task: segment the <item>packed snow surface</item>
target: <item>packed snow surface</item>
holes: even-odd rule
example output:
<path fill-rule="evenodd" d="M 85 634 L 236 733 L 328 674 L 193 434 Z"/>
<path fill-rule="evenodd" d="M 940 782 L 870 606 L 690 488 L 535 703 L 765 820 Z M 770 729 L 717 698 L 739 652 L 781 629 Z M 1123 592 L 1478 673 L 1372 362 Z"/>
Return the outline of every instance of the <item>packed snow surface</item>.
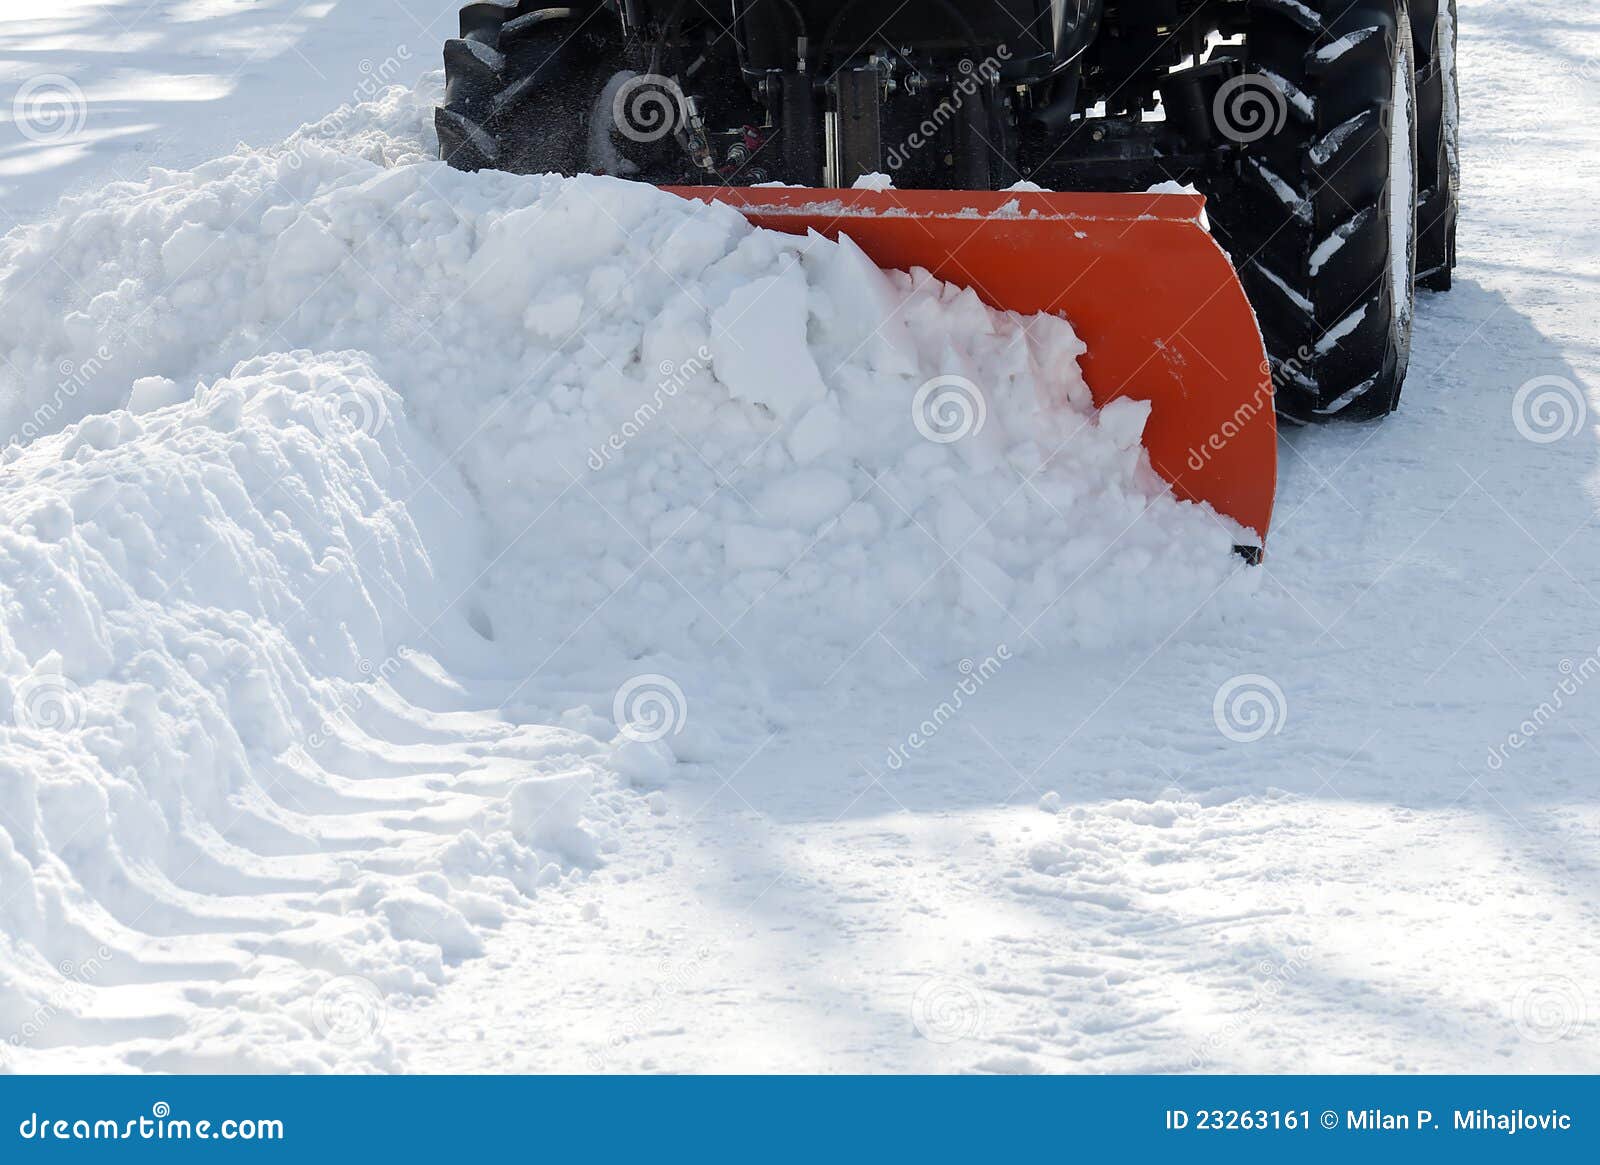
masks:
<path fill-rule="evenodd" d="M 956 288 L 874 270 L 850 245 L 754 232 L 737 215 L 615 181 L 455 174 L 432 159 L 433 63 L 454 11 L 383 6 L 108 1 L 116 30 L 78 9 L 1 18 L 0 109 L 50 80 L 84 115 L 1 143 L 0 273 L 0 1069 L 78 1070 L 1590 1070 L 1600 1069 L 1596 773 L 1600 643 L 1594 231 L 1600 96 L 1581 64 L 1600 19 L 1551 0 L 1461 4 L 1463 218 L 1454 291 L 1420 296 L 1407 396 L 1388 422 L 1285 433 L 1277 517 L 1264 566 L 1241 567 L 1227 522 L 1169 497 L 1139 455 L 1140 407 L 1089 408 L 1068 321 L 998 316 Z"/>

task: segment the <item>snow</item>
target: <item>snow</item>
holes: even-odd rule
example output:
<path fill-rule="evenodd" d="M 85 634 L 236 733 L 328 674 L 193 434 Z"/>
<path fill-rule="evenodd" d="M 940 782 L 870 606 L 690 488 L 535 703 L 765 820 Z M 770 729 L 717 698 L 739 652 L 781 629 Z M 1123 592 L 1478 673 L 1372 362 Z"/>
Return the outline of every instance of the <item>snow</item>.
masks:
<path fill-rule="evenodd" d="M 49 999 L 49 965 L 104 948 L 119 978 L 144 979 L 199 931 L 228 979 L 268 953 L 283 961 L 249 1003 L 263 1026 L 234 1024 L 231 1010 L 129 993 L 140 1018 L 107 1054 L 114 1065 L 194 1070 L 215 1059 L 258 1067 L 396 1066 L 378 1032 L 325 1046 L 294 1008 L 335 980 L 356 976 L 391 1007 L 425 998 L 512 917 L 540 918 L 539 890 L 605 868 L 629 817 L 662 818 L 676 766 L 723 758 L 720 729 L 754 715 L 746 698 L 857 671 L 864 641 L 900 637 L 905 660 L 1078 644 L 1154 639 L 1157 612 L 1186 610 L 1198 592 L 1251 588 L 1231 522 L 1169 496 L 1138 444 L 1149 408 L 1125 402 L 1096 415 L 1075 364 L 1082 346 L 1064 320 L 1005 317 L 926 276 L 878 272 L 852 244 L 756 232 L 736 213 L 620 181 L 461 175 L 428 158 L 433 86 L 339 115 L 287 141 L 63 202 L 53 218 L 0 240 L 0 289 L 19 306 L 1 325 L 0 421 L 21 439 L 12 446 L 5 639 L 16 733 L 8 732 L 17 888 L 34 906 L 6 927 L 17 1015 Z M 681 721 L 712 676 L 724 684 L 690 733 Z M 1146 600 L 1123 612 L 1113 600 L 1133 588 Z"/>
<path fill-rule="evenodd" d="M 121 178 L 140 179 L 151 164 L 186 169 L 228 150 L 241 140 L 266 145 L 330 109 L 372 98 L 392 84 L 409 85 L 438 66 L 443 40 L 457 35 L 457 6 L 393 0 L 378 14 L 368 5 L 306 4 L 296 0 L 69 0 L 45 6 L 8 0 L 0 8 L 0 111 L 13 116 L 20 98 L 32 93 L 31 133 L 21 133 L 15 116 L 0 122 L 0 231 L 45 213 L 62 193 L 84 193 Z"/>
<path fill-rule="evenodd" d="M 1365 219 L 1361 214 L 1351 217 L 1332 230 L 1313 250 L 1309 258 L 1309 271 L 1312 276 L 1316 275 L 1324 264 L 1338 251 L 1361 226 Z"/>
<path fill-rule="evenodd" d="M 1174 180 L 1167 180 L 1148 187 L 1146 193 L 1165 193 L 1195 195 L 1201 194 L 1200 190 L 1193 183 L 1180 183 Z M 1210 230 L 1209 218 L 1206 211 L 1202 208 L 1198 221 L 1203 229 Z"/>
<path fill-rule="evenodd" d="M 1365 316 L 1367 305 L 1363 303 L 1329 328 L 1313 347 L 1316 354 L 1324 354 L 1332 350 L 1340 340 L 1355 330 Z"/>
<path fill-rule="evenodd" d="M 781 274 L 763 277 L 733 289 L 725 302 L 712 313 L 709 344 L 713 368 L 732 398 L 768 408 L 781 422 L 793 419 L 802 411 L 825 400 L 828 391 L 807 344 L 806 281 L 799 265 L 788 265 Z"/>
<path fill-rule="evenodd" d="M 1298 0 L 1268 0 L 1271 5 L 1293 15 L 1305 28 L 1312 29 L 1319 27 L 1321 19 L 1317 11 Z"/>
<path fill-rule="evenodd" d="M 1296 217 L 1302 221 L 1310 221 L 1310 203 L 1300 196 L 1296 189 L 1259 160 L 1252 158 L 1250 162 L 1255 171 L 1259 173 L 1272 191 Z"/>
<path fill-rule="evenodd" d="M 1333 127 L 1311 146 L 1307 152 L 1312 162 L 1319 167 L 1326 167 L 1345 145 L 1361 130 L 1374 115 L 1370 110 L 1363 110 L 1345 121 Z"/>
<path fill-rule="evenodd" d="M 251 147 L 213 140 L 248 101 L 169 111 L 203 128 L 177 146 L 134 134 L 28 171 L 8 206 L 34 222 L 0 240 L 0 420 L 9 435 L 0 500 L 0 1059 L 22 1070 L 271 1070 L 1595 1070 L 1595 910 L 1596 505 L 1594 240 L 1586 231 L 1596 96 L 1578 74 L 1539 67 L 1555 45 L 1579 55 L 1600 22 L 1533 2 L 1462 7 L 1465 199 L 1456 290 L 1420 299 L 1405 405 L 1385 424 L 1286 432 L 1278 514 L 1265 565 L 1243 569 L 1216 517 L 1169 499 L 1138 456 L 1141 408 L 1089 409 L 1066 322 L 1008 318 L 925 278 L 876 273 L 850 245 L 753 232 L 736 215 L 619 182 L 457 174 L 428 159 L 437 79 L 378 93 L 280 141 L 288 98 L 263 104 Z M 437 58 L 402 3 L 308 18 L 267 6 L 255 94 L 298 74 L 301 50 L 331 79 L 412 36 Z M 348 98 L 311 85 L 292 101 L 303 116 Z M 200 72 L 152 45 L 143 71 Z M 136 140 L 163 169 L 129 175 Z M 90 191 L 49 210 L 42 190 Z M 60 35 L 27 18 L 9 36 Z M 85 134 L 121 115 L 94 105 Z"/>
<path fill-rule="evenodd" d="M 515 727 L 453 708 L 459 696 L 410 640 L 472 634 L 453 598 L 467 582 L 475 531 L 455 516 L 472 508 L 463 483 L 437 465 L 422 497 L 417 443 L 398 400 L 357 353 L 299 351 L 255 358 L 154 412 L 98 414 L 8 454 L 9 487 L 0 502 L 0 552 L 8 598 L 0 628 L 0 687 L 9 726 L 0 739 L 5 798 L 4 1023 L 13 1031 L 52 996 L 57 967 L 98 959 L 95 1005 L 59 1018 L 51 1043 L 109 1025 L 152 1040 L 125 1062 L 145 1068 L 199 1069 L 223 1055 L 232 1066 L 310 1068 L 393 1063 L 391 1049 L 371 1031 L 360 1041 L 325 1041 L 295 1012 L 337 977 L 354 975 L 388 996 L 431 993 L 449 965 L 482 952 L 481 933 L 596 843 L 575 816 L 528 812 L 528 805 L 583 800 L 605 747 L 589 736 L 558 728 Z M 133 985 L 205 973 L 237 982 L 236 1011 L 187 1008 L 173 986 L 134 999 Z M 136 389 L 170 396 L 172 382 L 145 380 Z M 193 1022 L 180 1034 L 171 1019 L 188 1011 Z"/>
<path fill-rule="evenodd" d="M 1267 278 L 1280 293 L 1308 317 L 1313 315 L 1315 306 L 1305 295 L 1292 286 L 1263 262 L 1257 259 L 1254 263 L 1257 270 Z M 1360 314 L 1355 314 L 1353 320 L 1347 318 L 1348 326 L 1329 330 L 1318 343 L 1327 345 L 1318 351 L 1325 351 L 1351 330 L 1360 320 Z"/>
<path fill-rule="evenodd" d="M 1276 71 L 1264 67 L 1259 69 L 1260 74 L 1268 79 L 1271 88 L 1280 95 L 1302 120 L 1314 123 L 1316 107 L 1314 100 L 1296 85 Z"/>
<path fill-rule="evenodd" d="M 1325 64 L 1334 62 L 1363 42 L 1372 34 L 1381 30 L 1379 25 L 1365 26 L 1343 35 L 1317 50 L 1314 55 L 1315 60 Z M 1448 22 L 1448 14 L 1443 18 Z"/>

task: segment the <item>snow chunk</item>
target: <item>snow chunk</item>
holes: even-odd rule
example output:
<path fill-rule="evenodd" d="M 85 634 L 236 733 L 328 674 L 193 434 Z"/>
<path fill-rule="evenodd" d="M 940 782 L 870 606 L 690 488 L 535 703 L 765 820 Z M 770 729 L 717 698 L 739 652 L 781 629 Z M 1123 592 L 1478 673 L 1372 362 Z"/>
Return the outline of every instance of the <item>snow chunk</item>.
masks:
<path fill-rule="evenodd" d="M 797 464 L 806 465 L 839 448 L 843 439 L 843 424 L 840 409 L 836 401 L 826 400 L 812 408 L 792 427 L 786 442 L 790 454 Z"/>
<path fill-rule="evenodd" d="M 724 547 L 727 566 L 736 571 L 766 569 L 781 570 L 790 564 L 798 554 L 801 545 L 792 535 L 758 526 L 742 524 L 731 526 L 727 531 Z"/>
<path fill-rule="evenodd" d="M 325 227 L 309 214 L 303 212 L 278 237 L 271 259 L 271 270 L 277 278 L 287 280 L 299 276 L 324 274 L 336 268 L 345 257 L 345 249 L 328 231 Z"/>
<path fill-rule="evenodd" d="M 128 409 L 135 413 L 148 413 L 179 402 L 187 397 L 174 381 L 166 377 L 153 376 L 137 379 L 132 383 Z"/>
<path fill-rule="evenodd" d="M 807 315 L 807 285 L 799 264 L 790 264 L 781 274 L 760 278 L 734 289 L 724 304 L 712 313 L 709 345 L 716 374 L 734 398 L 764 406 L 785 422 L 804 408 L 822 400 L 828 393 L 806 339 Z"/>
<path fill-rule="evenodd" d="M 825 470 L 815 469 L 798 471 L 769 485 L 755 500 L 756 509 L 766 519 L 799 529 L 812 529 L 841 513 L 852 500 L 852 492 L 848 483 L 841 475 Z"/>

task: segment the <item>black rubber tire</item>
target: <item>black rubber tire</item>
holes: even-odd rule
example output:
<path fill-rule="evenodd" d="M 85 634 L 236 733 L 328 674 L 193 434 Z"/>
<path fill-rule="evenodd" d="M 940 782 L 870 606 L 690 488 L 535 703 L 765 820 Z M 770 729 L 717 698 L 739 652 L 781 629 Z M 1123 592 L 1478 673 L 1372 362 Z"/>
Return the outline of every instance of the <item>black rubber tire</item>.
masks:
<path fill-rule="evenodd" d="M 587 7 L 553 8 L 533 0 L 508 3 L 482 2 L 467 5 L 460 10 L 460 37 L 444 44 L 445 100 L 434 116 L 441 158 L 459 170 L 499 169 L 517 173 L 581 173 L 588 156 L 587 136 L 592 104 L 600 90 L 605 44 L 612 22 L 606 12 Z"/>
<path fill-rule="evenodd" d="M 1216 236 L 1233 259 L 1262 328 L 1273 374 L 1278 411 L 1288 420 L 1371 419 L 1396 408 L 1409 359 L 1415 252 L 1415 181 L 1397 194 L 1402 231 L 1391 232 L 1391 133 L 1395 126 L 1394 94 L 1400 83 L 1415 114 L 1413 48 L 1403 0 L 1251 0 L 1243 68 L 1279 102 L 1274 131 L 1250 139 L 1236 187 L 1212 202 L 1210 212 Z M 1411 173 L 1416 175 L 1415 116 L 1407 140 Z"/>
<path fill-rule="evenodd" d="M 1459 197 L 1459 98 L 1456 68 L 1456 0 L 1409 0 L 1409 11 L 1417 54 L 1418 162 L 1417 287 L 1438 291 L 1449 290 L 1456 261 L 1455 239 Z"/>

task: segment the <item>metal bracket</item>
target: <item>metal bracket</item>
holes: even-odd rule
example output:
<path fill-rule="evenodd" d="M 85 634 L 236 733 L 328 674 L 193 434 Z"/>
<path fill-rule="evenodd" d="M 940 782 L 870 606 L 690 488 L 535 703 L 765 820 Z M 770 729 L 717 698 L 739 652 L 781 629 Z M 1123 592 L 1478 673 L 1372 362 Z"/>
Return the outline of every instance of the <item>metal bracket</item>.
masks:
<path fill-rule="evenodd" d="M 842 70 L 833 81 L 836 111 L 829 114 L 829 166 L 828 185 L 848 188 L 862 175 L 880 171 L 882 167 L 881 112 L 883 76 L 877 67 Z"/>

